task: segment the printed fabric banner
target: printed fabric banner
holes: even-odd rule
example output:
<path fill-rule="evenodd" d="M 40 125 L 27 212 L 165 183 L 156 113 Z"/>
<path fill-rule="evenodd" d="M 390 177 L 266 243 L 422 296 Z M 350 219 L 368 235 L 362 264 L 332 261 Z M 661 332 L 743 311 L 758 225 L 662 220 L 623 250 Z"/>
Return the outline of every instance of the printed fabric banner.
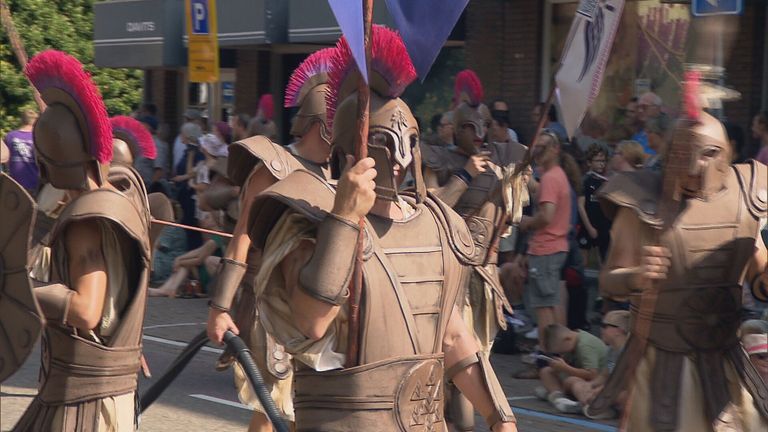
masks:
<path fill-rule="evenodd" d="M 188 69 L 190 82 L 205 83 L 211 83 L 219 81 L 219 54 L 217 34 L 216 0 L 186 0 L 185 5 L 188 42 Z"/>
<path fill-rule="evenodd" d="M 564 124 L 569 137 L 573 137 L 588 109 L 599 93 L 606 65 L 612 48 L 614 37 L 617 31 L 624 5 L 624 0 L 583 0 L 575 17 L 569 34 L 570 38 L 564 48 L 560 67 L 555 77 L 558 99 Z"/>

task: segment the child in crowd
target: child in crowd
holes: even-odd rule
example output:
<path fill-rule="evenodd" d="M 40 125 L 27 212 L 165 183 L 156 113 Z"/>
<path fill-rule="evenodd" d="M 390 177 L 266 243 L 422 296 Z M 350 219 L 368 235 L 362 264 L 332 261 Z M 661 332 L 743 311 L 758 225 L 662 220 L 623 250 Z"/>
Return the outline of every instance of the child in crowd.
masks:
<path fill-rule="evenodd" d="M 558 410 L 565 413 L 578 413 L 582 411 L 582 407 L 580 403 L 569 398 L 567 394 L 572 395 L 570 389 L 565 387 L 565 383 L 568 378 L 573 377 L 586 381 L 591 381 L 597 378 L 600 371 L 605 368 L 608 357 L 608 348 L 599 338 L 583 330 L 573 331 L 564 326 L 557 324 L 547 326 L 544 332 L 545 346 L 548 352 L 568 357 L 568 362 L 564 358 L 556 357 L 539 356 L 548 364 L 539 371 L 539 377 L 542 382 L 543 386 L 535 389 L 536 396 L 551 403 Z"/>
<path fill-rule="evenodd" d="M 613 371 L 617 361 L 625 346 L 630 333 L 630 311 L 616 310 L 608 313 L 604 316 L 601 328 L 601 339 L 608 347 L 605 365 L 596 379 L 590 381 L 575 377 L 570 377 L 565 380 L 564 385 L 566 392 L 573 394 L 582 405 L 587 406 L 603 388 L 609 376 Z M 615 418 L 618 411 L 609 411 L 599 416 L 589 416 L 586 407 L 583 412 L 589 417 L 595 419 Z M 619 402 L 616 406 L 622 406 L 626 395 L 618 397 Z"/>
<path fill-rule="evenodd" d="M 584 256 L 584 263 L 588 262 L 589 251 L 594 247 L 598 248 L 601 263 L 605 260 L 610 240 L 610 220 L 602 213 L 597 197 L 597 192 L 607 179 L 605 176 L 608 157 L 607 149 L 596 143 L 590 146 L 587 151 L 587 162 L 589 170 L 585 175 L 583 181 L 583 195 L 578 198 L 578 207 L 581 225 L 578 235 L 579 244 Z"/>

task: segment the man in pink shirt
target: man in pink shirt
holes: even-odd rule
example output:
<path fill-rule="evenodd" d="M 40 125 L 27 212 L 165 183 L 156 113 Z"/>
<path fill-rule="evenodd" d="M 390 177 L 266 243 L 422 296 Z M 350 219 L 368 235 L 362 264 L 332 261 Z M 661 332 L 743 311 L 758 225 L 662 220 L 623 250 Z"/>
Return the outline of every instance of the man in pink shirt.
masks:
<path fill-rule="evenodd" d="M 533 232 L 529 241 L 528 258 L 529 267 L 528 282 L 526 289 L 527 304 L 536 311 L 538 328 L 543 329 L 555 322 L 555 307 L 560 304 L 560 277 L 569 247 L 567 237 L 570 227 L 571 211 L 571 202 L 570 187 L 565 173 L 560 166 L 560 156 L 561 148 L 559 138 L 552 132 L 544 131 L 532 150 L 535 163 L 542 174 L 538 191 L 536 211 L 532 217 L 523 216 L 520 225 L 520 230 Z M 539 331 L 539 347 L 544 350 L 543 331 Z"/>

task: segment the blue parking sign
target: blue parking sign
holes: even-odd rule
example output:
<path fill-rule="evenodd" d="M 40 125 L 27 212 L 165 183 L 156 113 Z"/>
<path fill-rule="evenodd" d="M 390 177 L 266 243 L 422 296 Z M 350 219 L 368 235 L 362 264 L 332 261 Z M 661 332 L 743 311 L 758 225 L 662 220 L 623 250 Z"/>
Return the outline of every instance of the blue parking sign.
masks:
<path fill-rule="evenodd" d="M 208 15 L 208 0 L 191 0 L 192 29 L 192 34 L 200 34 L 204 35 L 209 34 Z"/>
<path fill-rule="evenodd" d="M 727 15 L 735 15 L 743 13 L 743 0 L 693 0 L 691 8 L 692 14 L 696 16 Z"/>

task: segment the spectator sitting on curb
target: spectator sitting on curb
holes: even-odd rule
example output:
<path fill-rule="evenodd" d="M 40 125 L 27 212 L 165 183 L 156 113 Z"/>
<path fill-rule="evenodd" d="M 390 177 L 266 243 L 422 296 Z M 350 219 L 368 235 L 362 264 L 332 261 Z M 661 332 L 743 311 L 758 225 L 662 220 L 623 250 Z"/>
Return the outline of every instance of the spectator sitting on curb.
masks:
<path fill-rule="evenodd" d="M 596 379 L 589 381 L 574 377 L 570 377 L 565 380 L 564 385 L 566 392 L 572 393 L 582 405 L 588 405 L 603 388 L 609 376 L 613 371 L 617 360 L 624 348 L 629 335 L 630 312 L 626 311 L 616 310 L 606 314 L 602 321 L 601 340 L 609 346 L 605 366 Z M 615 418 L 618 412 L 609 410 L 601 416 L 589 416 L 585 407 L 584 414 L 593 419 L 600 419 Z M 626 395 L 621 395 L 617 407 L 623 406 Z"/>
<path fill-rule="evenodd" d="M 564 358 L 539 356 L 547 365 L 540 370 L 539 375 L 544 387 L 537 387 L 534 394 L 541 399 L 547 400 L 559 411 L 566 413 L 578 413 L 582 411 L 582 407 L 580 403 L 569 398 L 566 394 L 567 389 L 564 384 L 568 378 L 574 377 L 586 381 L 591 381 L 597 378 L 600 370 L 604 369 L 607 359 L 607 346 L 595 336 L 583 330 L 574 331 L 556 323 L 545 328 L 544 336 L 546 351 L 559 355 L 567 355 L 572 358 L 570 365 Z"/>
<path fill-rule="evenodd" d="M 191 276 L 189 289 L 182 290 L 181 296 L 186 298 L 201 297 L 206 297 L 199 284 L 217 274 L 221 255 L 226 248 L 226 240 L 220 235 L 205 235 L 209 238 L 201 246 L 173 259 L 173 274 L 159 288 L 148 288 L 148 296 L 153 297 L 176 297 L 180 287 Z M 214 212 L 208 214 L 199 224 L 204 228 L 214 230 L 220 230 L 220 225 L 215 221 Z"/>

